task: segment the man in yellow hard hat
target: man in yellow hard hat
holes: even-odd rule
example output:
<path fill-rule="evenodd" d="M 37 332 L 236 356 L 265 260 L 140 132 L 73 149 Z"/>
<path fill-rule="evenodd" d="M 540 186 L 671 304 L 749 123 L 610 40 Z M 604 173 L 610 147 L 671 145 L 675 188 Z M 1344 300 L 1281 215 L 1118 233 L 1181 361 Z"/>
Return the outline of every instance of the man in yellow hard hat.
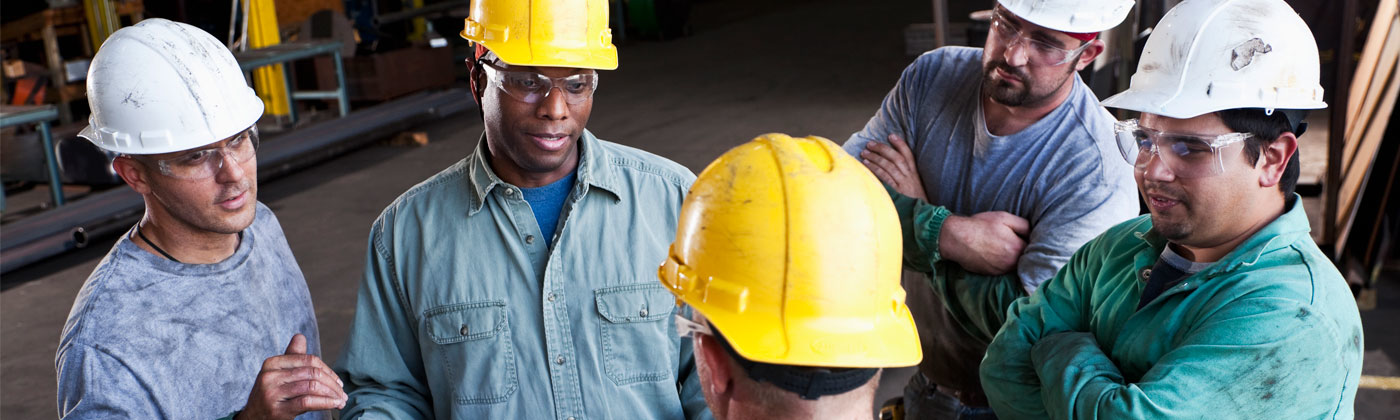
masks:
<path fill-rule="evenodd" d="M 917 333 L 900 284 L 901 241 L 898 217 L 879 180 L 832 142 L 819 137 L 795 138 L 780 134 L 767 134 L 727 152 L 700 174 L 681 210 L 679 231 L 658 276 L 679 301 L 690 305 L 695 313 L 693 321 L 677 315 L 680 334 L 695 336 L 696 362 L 705 396 L 716 419 L 757 419 L 870 418 L 880 368 L 917 365 L 921 356 Z"/>
<path fill-rule="evenodd" d="M 694 369 L 691 345 L 675 335 L 674 300 L 653 276 L 676 227 L 682 199 L 695 177 L 688 169 L 661 157 L 599 139 L 585 129 L 601 70 L 616 68 L 617 58 L 607 25 L 608 3 L 604 0 L 474 0 L 462 36 L 478 46 L 468 63 L 473 96 L 480 105 L 485 129 L 474 151 L 461 161 L 408 191 L 387 207 L 371 229 L 365 273 L 347 343 L 336 368 L 349 395 L 343 417 L 528 419 L 709 418 Z"/>

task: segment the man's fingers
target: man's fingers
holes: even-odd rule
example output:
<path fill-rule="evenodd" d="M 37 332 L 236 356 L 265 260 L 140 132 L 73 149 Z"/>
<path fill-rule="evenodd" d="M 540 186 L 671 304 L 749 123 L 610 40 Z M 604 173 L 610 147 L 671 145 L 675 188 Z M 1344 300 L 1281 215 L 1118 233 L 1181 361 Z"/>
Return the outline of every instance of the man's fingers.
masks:
<path fill-rule="evenodd" d="M 888 162 L 885 166 L 891 173 L 900 175 L 909 176 L 913 174 L 912 167 L 912 162 L 908 162 L 903 155 L 890 146 L 872 142 L 867 145 L 867 151 L 882 158 Z"/>
<path fill-rule="evenodd" d="M 874 151 L 867 149 L 861 153 L 861 156 L 866 163 L 867 167 L 879 167 L 891 175 L 897 174 L 898 172 L 895 163 L 886 156 Z"/>
<path fill-rule="evenodd" d="M 278 400 L 287 400 L 304 395 L 315 395 L 328 397 L 338 399 L 343 399 L 347 397 L 343 390 L 334 382 L 323 376 L 312 379 L 308 379 L 285 383 L 280 385 L 276 388 L 279 396 Z"/>
<path fill-rule="evenodd" d="M 898 185 L 895 179 L 882 167 L 869 159 L 864 159 L 862 162 L 880 181 L 898 190 Z"/>
<path fill-rule="evenodd" d="M 304 335 L 298 333 L 293 336 L 284 354 L 305 354 L 307 351 L 307 341 Z"/>
<path fill-rule="evenodd" d="M 329 410 L 342 408 L 344 400 L 316 395 L 305 395 L 288 400 L 282 404 L 289 411 L 293 412 L 297 415 L 310 411 Z"/>
<path fill-rule="evenodd" d="M 902 155 L 907 159 L 911 161 L 915 161 L 912 151 L 901 136 L 897 134 L 890 134 L 888 137 L 890 144 Z"/>
<path fill-rule="evenodd" d="M 320 359 L 314 355 L 300 354 L 292 354 L 288 355 L 274 356 L 266 359 L 263 365 L 263 371 L 267 371 L 315 366 L 320 363 Z"/>

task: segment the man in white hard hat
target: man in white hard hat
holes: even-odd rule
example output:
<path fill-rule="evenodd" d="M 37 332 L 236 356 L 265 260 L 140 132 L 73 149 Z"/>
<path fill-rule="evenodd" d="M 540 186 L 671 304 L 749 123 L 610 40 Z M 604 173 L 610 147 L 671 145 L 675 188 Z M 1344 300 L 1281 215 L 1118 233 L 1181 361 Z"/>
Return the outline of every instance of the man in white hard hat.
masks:
<path fill-rule="evenodd" d="M 675 299 L 654 279 L 676 227 L 681 202 L 695 175 L 666 158 L 599 139 L 587 127 L 601 71 L 617 68 L 618 58 L 608 27 L 607 0 L 474 0 L 461 35 L 478 47 L 467 63 L 473 97 L 480 106 L 484 130 L 470 155 L 404 193 L 386 208 L 370 229 L 364 275 L 347 344 L 336 366 L 351 397 L 342 413 L 345 418 L 594 419 L 665 419 L 710 417 L 695 372 L 690 343 L 675 335 Z"/>
<path fill-rule="evenodd" d="M 91 119 L 80 135 L 103 149 L 117 154 L 112 169 L 145 200 L 145 215 L 111 250 L 81 288 L 64 328 L 56 358 L 59 415 L 63 418 L 247 418 L 251 419 L 330 418 L 322 411 L 342 406 L 346 398 L 332 370 L 321 361 L 318 329 L 307 286 L 274 214 L 257 200 L 256 151 L 259 140 L 254 126 L 264 106 L 246 82 L 232 54 L 212 36 L 195 27 L 162 19 L 150 19 L 113 33 L 93 59 L 87 80 Z"/>
<path fill-rule="evenodd" d="M 1323 108 L 1318 49 L 1308 27 L 1283 0 L 1186 0 L 1167 13 L 1148 40 L 1129 90 L 1106 100 L 1104 105 L 1140 112 L 1139 118 L 1116 125 L 1124 158 L 1135 165 L 1136 183 L 1151 213 L 1116 226 L 1085 245 L 1059 273 L 1028 298 L 1017 300 L 1008 311 L 1008 321 L 989 347 L 980 372 L 992 405 L 1001 418 L 1180 418 L 1351 419 L 1363 356 L 1363 332 L 1356 304 L 1343 277 L 1313 242 L 1301 199 L 1293 191 L 1299 172 L 1298 141 L 1306 110 Z"/>
<path fill-rule="evenodd" d="M 1131 0 L 1002 0 L 994 8 L 986 48 L 946 47 L 925 53 L 906 69 L 873 118 L 844 144 L 845 151 L 859 157 L 888 187 L 903 220 L 905 267 L 922 273 L 928 285 L 906 284 L 926 355 L 903 398 L 903 410 L 909 418 L 989 418 L 990 414 L 976 372 L 987 344 L 1003 322 L 1008 303 L 1029 294 L 1058 270 L 1078 247 L 1108 227 L 1139 214 L 1130 167 L 1121 161 L 1113 141 L 1113 119 L 1076 73 L 1090 65 L 1106 48 L 1098 34 L 1119 24 L 1134 5 Z"/>
<path fill-rule="evenodd" d="M 879 181 L 857 161 L 827 139 L 818 137 L 794 138 L 781 134 L 767 134 L 725 153 L 701 173 L 682 208 L 680 228 L 659 273 L 661 283 L 696 312 L 693 320 L 677 315 L 679 333 L 694 336 L 697 369 L 707 401 L 717 419 L 869 419 L 881 368 L 911 366 L 921 359 L 918 337 L 900 285 L 901 237 L 896 213 Z M 828 217 L 841 214 L 847 223 L 832 225 Z"/>

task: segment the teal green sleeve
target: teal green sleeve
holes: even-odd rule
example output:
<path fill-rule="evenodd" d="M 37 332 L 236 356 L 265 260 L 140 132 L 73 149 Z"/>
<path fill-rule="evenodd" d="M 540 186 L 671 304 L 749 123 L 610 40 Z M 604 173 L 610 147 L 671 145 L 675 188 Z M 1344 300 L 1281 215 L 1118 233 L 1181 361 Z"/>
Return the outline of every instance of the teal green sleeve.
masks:
<path fill-rule="evenodd" d="M 944 260 L 939 250 L 939 238 L 944 221 L 952 214 L 947 208 L 906 196 L 886 186 L 900 218 L 904 242 L 904 264 L 906 268 L 926 274 L 932 290 L 956 322 L 968 333 L 984 342 L 990 341 L 1004 321 L 1007 307 L 1018 298 L 1026 295 L 1019 278 L 1014 275 L 987 276 L 970 273 L 951 260 Z"/>
<path fill-rule="evenodd" d="M 344 391 L 350 396 L 341 413 L 341 418 L 354 419 L 362 416 L 393 418 L 429 418 L 432 414 L 429 390 L 417 338 L 414 334 L 416 321 L 406 306 L 399 288 L 394 262 L 382 243 L 382 221 L 377 221 L 372 229 L 363 281 L 359 288 L 355 314 L 347 341 L 334 370 L 344 382 Z"/>
<path fill-rule="evenodd" d="M 1040 394 L 1051 418 L 1101 419 L 1132 418 L 1232 418 L 1241 417 L 1279 419 L 1304 418 L 1336 418 L 1348 375 L 1345 350 L 1337 345 L 1343 341 L 1320 312 L 1306 304 L 1289 299 L 1259 296 L 1231 302 L 1205 319 L 1183 337 L 1162 337 L 1175 345 L 1137 382 L 1127 381 L 1089 333 L 1064 333 L 1049 335 L 1034 345 L 1031 354 L 1043 386 Z"/>
<path fill-rule="evenodd" d="M 1086 272 L 1086 266 L 1096 264 L 1095 257 L 1091 255 L 1094 242 L 1092 241 L 1073 255 L 1069 263 L 1030 296 L 1016 300 L 1007 311 L 1005 323 L 989 345 L 980 368 L 981 381 L 989 402 L 998 417 L 1002 419 L 1040 419 L 1048 417 L 1046 404 L 1042 400 L 1042 382 L 1031 356 L 1032 348 L 1043 337 L 1057 332 L 1088 331 L 1087 318 L 1088 294 L 1078 273 Z"/>

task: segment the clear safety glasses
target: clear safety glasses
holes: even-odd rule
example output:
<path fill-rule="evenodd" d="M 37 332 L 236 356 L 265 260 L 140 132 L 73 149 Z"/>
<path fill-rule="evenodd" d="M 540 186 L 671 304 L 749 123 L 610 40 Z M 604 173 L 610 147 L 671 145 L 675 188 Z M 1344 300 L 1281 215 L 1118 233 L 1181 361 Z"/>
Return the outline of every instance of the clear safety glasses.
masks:
<path fill-rule="evenodd" d="M 1074 49 L 1065 49 L 1045 41 L 1035 39 L 1021 32 L 1020 28 L 1014 25 L 1011 20 L 1003 15 L 1004 11 L 999 8 L 994 12 L 991 25 L 995 34 L 1003 43 L 1005 49 L 1010 50 L 1023 41 L 1026 45 L 1026 52 L 1029 62 L 1034 65 L 1044 67 L 1052 67 L 1061 65 L 1069 61 L 1090 44 L 1086 42 Z"/>
<path fill-rule="evenodd" d="M 1120 121 L 1115 124 L 1117 144 L 1126 161 L 1134 165 L 1138 172 L 1144 171 L 1154 155 L 1178 178 L 1199 178 L 1219 175 L 1224 172 L 1221 149 L 1248 139 L 1253 135 L 1246 133 L 1232 133 L 1215 136 L 1202 136 L 1183 134 L 1165 133 L 1140 126 L 1137 119 Z"/>
<path fill-rule="evenodd" d="M 234 136 L 221 146 L 209 147 L 185 152 L 172 158 L 147 160 L 156 166 L 163 175 L 180 179 L 203 179 L 212 177 L 230 160 L 236 164 L 244 163 L 254 156 L 259 144 L 259 138 L 255 126 L 250 128 Z"/>
<path fill-rule="evenodd" d="M 695 334 L 701 334 L 713 336 L 714 334 L 708 325 L 695 322 L 678 313 L 674 316 L 678 337 L 689 337 L 693 338 Z"/>
<path fill-rule="evenodd" d="M 577 74 L 562 78 L 554 78 L 530 71 L 513 71 L 505 70 L 483 60 L 482 64 L 487 73 L 487 77 L 510 96 L 525 103 L 536 104 L 548 95 L 556 87 L 565 94 L 566 103 L 573 105 L 581 103 L 591 98 L 598 85 L 598 75 L 594 73 Z"/>

